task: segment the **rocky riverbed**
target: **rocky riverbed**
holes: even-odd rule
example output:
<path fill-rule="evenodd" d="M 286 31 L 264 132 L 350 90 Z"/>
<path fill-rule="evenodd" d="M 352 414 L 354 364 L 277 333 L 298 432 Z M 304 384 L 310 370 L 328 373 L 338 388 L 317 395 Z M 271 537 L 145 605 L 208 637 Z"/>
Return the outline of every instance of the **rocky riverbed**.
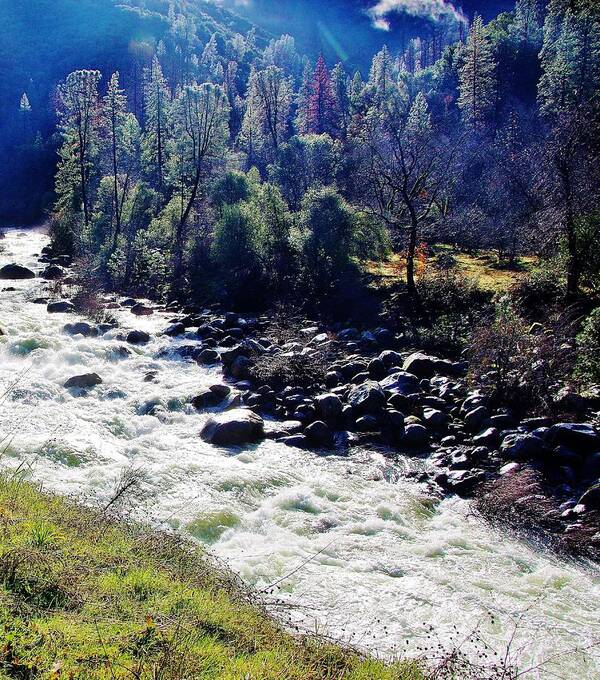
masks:
<path fill-rule="evenodd" d="M 41 255 L 45 235 L 9 231 L 0 265 L 17 264 L 32 273 L 4 281 L 0 299 L 0 379 L 7 392 L 0 416 L 1 433 L 11 438 L 2 463 L 13 466 L 31 465 L 35 477 L 57 491 L 110 497 L 121 474 L 133 464 L 144 473 L 137 511 L 199 538 L 261 591 L 283 578 L 273 605 L 287 607 L 295 624 L 312 626 L 384 653 L 424 646 L 430 624 L 446 647 L 475 627 L 482 627 L 500 650 L 510 638 L 515 617 L 521 621 L 516 636 L 525 649 L 520 660 L 526 667 L 562 649 L 565 657 L 553 667 L 593 678 L 598 667 L 593 644 L 600 636 L 596 616 L 600 598 L 598 575 L 593 565 L 568 563 L 505 532 L 507 523 L 538 532 L 554 547 L 590 555 L 596 544 L 593 473 L 598 442 L 592 402 L 571 413 L 567 423 L 518 419 L 511 412 L 492 410 L 484 395 L 472 391 L 466 378 L 467 365 L 425 355 L 384 328 L 364 329 L 325 325 L 311 320 L 240 315 L 217 308 L 163 308 L 149 302 L 108 295 L 100 300 L 102 320 L 83 317 L 73 302 L 68 260 Z M 478 508 L 503 522 L 488 526 L 473 512 Z"/>

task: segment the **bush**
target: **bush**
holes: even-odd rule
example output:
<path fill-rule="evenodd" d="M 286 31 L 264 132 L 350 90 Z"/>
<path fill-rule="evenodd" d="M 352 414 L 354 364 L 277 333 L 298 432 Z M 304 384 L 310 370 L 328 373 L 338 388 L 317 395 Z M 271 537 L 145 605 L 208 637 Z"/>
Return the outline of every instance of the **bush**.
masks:
<path fill-rule="evenodd" d="M 479 325 L 472 334 L 470 345 L 470 377 L 472 382 L 488 391 L 496 404 L 509 406 L 524 412 L 541 412 L 546 413 L 554 408 L 554 397 L 572 373 L 574 355 L 569 320 L 563 316 L 550 317 L 545 328 L 531 326 L 517 311 L 509 298 L 503 298 L 496 307 L 494 318 Z"/>
<path fill-rule="evenodd" d="M 355 216 L 351 207 L 333 188 L 324 188 L 310 191 L 305 195 L 302 203 L 301 224 L 304 240 L 303 252 L 304 258 L 305 274 L 311 288 L 318 293 L 326 293 L 334 290 L 340 279 L 352 266 L 351 258 L 355 244 L 356 230 Z"/>
<path fill-rule="evenodd" d="M 584 323 L 581 331 L 577 338 L 578 357 L 576 369 L 577 375 L 587 382 L 596 383 L 600 383 L 600 307 L 594 309 Z"/>
<path fill-rule="evenodd" d="M 405 289 L 391 296 L 389 300 L 384 306 L 389 322 L 399 331 L 404 332 L 407 342 L 429 348 L 456 354 L 461 352 L 467 344 L 473 327 L 490 309 L 492 293 L 481 288 L 472 280 L 463 276 L 457 271 L 451 269 L 429 271 L 422 275 L 417 282 L 417 296 L 409 295 Z"/>
<path fill-rule="evenodd" d="M 556 309 L 565 297 L 565 284 L 563 279 L 558 273 L 558 267 L 556 263 L 549 263 L 546 267 L 539 268 L 522 278 L 512 286 L 510 293 L 520 313 L 533 320 L 542 320 L 547 317 L 549 309 Z"/>

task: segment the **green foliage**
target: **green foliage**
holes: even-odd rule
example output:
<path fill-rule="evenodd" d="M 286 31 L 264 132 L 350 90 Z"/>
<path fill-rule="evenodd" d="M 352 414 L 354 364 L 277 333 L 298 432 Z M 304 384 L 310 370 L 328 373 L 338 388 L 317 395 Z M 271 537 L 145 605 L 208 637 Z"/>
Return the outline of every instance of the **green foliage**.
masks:
<path fill-rule="evenodd" d="M 234 577 L 205 556 L 200 549 L 177 538 L 113 520 L 97 509 L 87 509 L 57 497 L 46 496 L 26 483 L 2 477 L 0 489 L 0 678 L 49 678 L 68 677 L 77 680 L 122 680 L 129 678 L 240 680 L 251 677 L 263 680 L 424 680 L 424 674 L 418 663 L 400 662 L 387 665 L 314 638 L 300 639 L 285 633 Z M 214 522 L 231 526 L 234 520 L 226 513 Z"/>
<path fill-rule="evenodd" d="M 233 205 L 242 201 L 246 201 L 250 198 L 251 188 L 250 182 L 248 178 L 244 173 L 238 172 L 228 172 L 215 183 L 212 193 L 212 200 L 214 204 L 220 207 L 224 205 Z"/>
<path fill-rule="evenodd" d="M 319 292 L 331 291 L 352 266 L 351 257 L 355 251 L 356 241 L 356 219 L 351 207 L 332 187 L 310 190 L 303 199 L 300 220 L 302 232 L 305 276 L 312 288 Z"/>
<path fill-rule="evenodd" d="M 577 220 L 575 227 L 578 252 L 578 259 L 582 263 L 581 280 L 581 284 L 585 287 L 595 292 L 600 291 L 600 213 L 586 214 Z"/>
<path fill-rule="evenodd" d="M 578 376 L 587 382 L 600 384 L 600 307 L 594 309 L 585 321 L 583 325 L 580 333 L 577 337 L 578 357 L 576 369 Z"/>
<path fill-rule="evenodd" d="M 536 320 L 544 319 L 547 315 L 549 310 L 555 309 L 565 299 L 565 284 L 556 261 L 548 261 L 546 265 L 537 268 L 517 282 L 510 291 L 512 297 L 519 311 L 528 318 Z"/>

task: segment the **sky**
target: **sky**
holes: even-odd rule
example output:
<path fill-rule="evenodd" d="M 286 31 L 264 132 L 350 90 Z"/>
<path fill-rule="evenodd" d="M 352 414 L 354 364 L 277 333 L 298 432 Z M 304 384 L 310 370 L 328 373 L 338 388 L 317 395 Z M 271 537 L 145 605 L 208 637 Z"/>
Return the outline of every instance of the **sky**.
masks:
<path fill-rule="evenodd" d="M 213 0 L 253 21 L 275 35 L 289 33 L 295 37 L 302 51 L 313 52 L 323 51 L 328 59 L 339 59 L 355 65 L 364 65 L 373 53 L 385 43 L 393 49 L 403 44 L 408 38 L 425 33 L 434 25 L 444 23 L 457 26 L 479 12 L 486 20 L 494 18 L 499 12 L 513 9 L 514 0 L 462 0 L 454 5 L 448 0 Z"/>

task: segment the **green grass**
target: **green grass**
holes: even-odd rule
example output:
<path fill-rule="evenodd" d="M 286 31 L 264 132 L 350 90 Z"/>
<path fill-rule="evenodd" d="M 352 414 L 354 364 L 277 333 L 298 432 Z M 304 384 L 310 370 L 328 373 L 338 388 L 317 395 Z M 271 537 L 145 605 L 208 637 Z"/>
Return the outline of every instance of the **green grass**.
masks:
<path fill-rule="evenodd" d="M 314 680 L 422 680 L 424 676 L 417 663 L 407 661 L 388 666 L 319 639 L 290 636 L 262 609 L 232 575 L 215 566 L 201 551 L 176 538 L 112 519 L 63 498 L 42 493 L 32 485 L 18 480 L 0 478 L 0 679 L 113 680 L 124 678 L 144 680 Z"/>
<path fill-rule="evenodd" d="M 438 245 L 433 248 L 434 254 L 426 260 L 425 271 L 432 271 L 439 255 L 444 254 L 453 256 L 456 262 L 456 271 L 471 279 L 484 289 L 501 293 L 505 292 L 524 275 L 531 271 L 538 261 L 536 257 L 519 257 L 514 268 L 504 268 L 499 266 L 496 254 L 490 251 L 481 251 L 470 253 L 458 251 L 447 245 Z M 395 254 L 385 261 L 367 263 L 366 272 L 373 277 L 375 285 L 384 288 L 395 284 L 400 280 L 404 280 L 405 275 L 404 260 L 401 255 Z"/>

